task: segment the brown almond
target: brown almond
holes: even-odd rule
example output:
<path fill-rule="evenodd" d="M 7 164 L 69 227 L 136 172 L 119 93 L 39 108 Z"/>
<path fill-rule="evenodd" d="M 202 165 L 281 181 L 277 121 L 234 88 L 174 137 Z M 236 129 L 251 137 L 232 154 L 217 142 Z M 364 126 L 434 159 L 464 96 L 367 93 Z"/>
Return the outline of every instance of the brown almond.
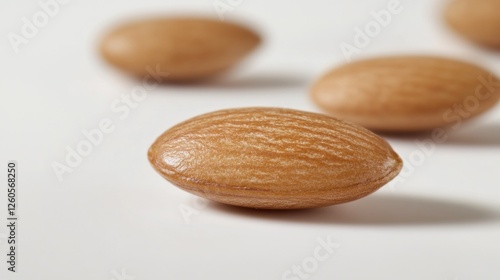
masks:
<path fill-rule="evenodd" d="M 316 104 L 334 117 L 346 120 L 374 130 L 394 132 L 406 132 L 419 131 L 459 124 L 463 121 L 484 112 L 493 106 L 498 100 L 500 96 L 500 82 L 494 75 L 486 70 L 471 64 L 450 59 L 435 57 L 402 56 L 371 59 L 348 64 L 330 71 L 317 81 L 312 88 L 311 95 Z"/>
<path fill-rule="evenodd" d="M 205 198 L 227 204 L 246 207 L 268 209 L 292 209 L 318 207 L 342 203 L 358 199 L 375 191 L 395 177 L 402 168 L 402 161 L 386 141 L 368 130 L 324 115 L 287 109 L 271 108 L 243 108 L 218 111 L 193 118 L 177 125 L 163 133 L 150 148 L 148 153 L 149 161 L 157 172 L 173 184 L 186 191 Z"/>
<path fill-rule="evenodd" d="M 444 14 L 446 22 L 458 33 L 472 41 L 485 46 L 495 48 L 500 48 L 500 1 L 496 0 L 454 0 L 449 3 Z"/>
<path fill-rule="evenodd" d="M 167 81 L 180 81 L 202 79 L 218 74 L 236 64 L 255 48 L 260 42 L 260 37 L 254 32 L 240 25 L 205 18 L 171 17 L 133 22 L 119 27 L 108 34 L 101 43 L 101 53 L 106 60 L 117 67 L 140 77 L 145 77 L 149 76 L 156 79 L 160 78 Z"/>

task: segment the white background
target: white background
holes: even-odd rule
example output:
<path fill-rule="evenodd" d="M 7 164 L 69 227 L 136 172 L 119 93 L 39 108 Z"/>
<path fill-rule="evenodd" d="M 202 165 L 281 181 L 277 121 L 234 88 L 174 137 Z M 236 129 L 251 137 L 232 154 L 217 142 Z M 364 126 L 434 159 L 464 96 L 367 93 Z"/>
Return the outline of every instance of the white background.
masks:
<path fill-rule="evenodd" d="M 312 257 L 319 238 L 335 240 L 340 246 L 308 275 L 309 279 L 435 279 L 443 280 L 500 279 L 500 107 L 450 132 L 448 140 L 424 156 L 415 139 L 427 139 L 428 135 L 387 138 L 405 161 L 404 180 L 383 188 L 375 194 L 349 204 L 313 210 L 287 212 L 255 211 L 221 206 L 214 203 L 199 206 L 195 198 L 163 180 L 148 164 L 146 151 L 155 138 L 172 125 L 199 114 L 223 108 L 251 106 L 276 106 L 318 111 L 308 96 L 309 87 L 322 72 L 347 62 L 339 47 L 343 41 L 352 45 L 356 27 L 363 28 L 372 18 L 370 12 L 385 9 L 390 0 L 312 1 L 243 1 L 224 15 L 238 21 L 249 22 L 264 35 L 265 43 L 243 65 L 222 80 L 205 85 L 182 86 L 160 85 L 123 120 L 109 108 L 112 102 L 131 92 L 138 82 L 106 64 L 95 50 L 99 40 L 111 26 L 131 17 L 180 11 L 202 12 L 217 17 L 212 0 L 184 1 L 123 1 L 73 0 L 61 6 L 57 14 L 15 53 L 8 39 L 10 31 L 20 35 L 24 17 L 30 18 L 41 9 L 37 1 L 2 0 L 0 7 L 0 155 L 2 188 L 0 202 L 0 279 L 142 280 L 151 279 L 281 279 L 286 271 Z M 439 54 L 473 61 L 500 74 L 500 53 L 484 50 L 463 40 L 444 25 L 441 16 L 444 2 L 433 0 L 401 0 L 403 9 L 354 59 L 390 54 Z M 6 162 L 17 159 L 19 170 L 19 230 L 18 273 L 6 271 Z M 84 137 L 80 131 L 94 129 L 103 118 L 110 118 L 116 128 L 70 173 L 66 173 L 60 183 L 50 165 L 54 162 L 64 163 L 67 147 L 74 148 Z M 184 219 L 180 209 L 196 209 L 196 213 Z"/>

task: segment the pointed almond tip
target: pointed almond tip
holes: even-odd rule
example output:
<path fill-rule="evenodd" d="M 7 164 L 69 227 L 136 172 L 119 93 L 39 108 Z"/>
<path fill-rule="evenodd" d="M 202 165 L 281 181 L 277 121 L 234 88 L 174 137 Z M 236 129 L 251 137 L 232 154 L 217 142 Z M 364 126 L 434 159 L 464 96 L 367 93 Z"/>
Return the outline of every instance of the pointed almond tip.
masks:
<path fill-rule="evenodd" d="M 394 179 L 394 178 L 398 176 L 401 171 L 403 167 L 403 162 L 400 156 L 391 148 L 390 163 L 390 168 L 392 171 L 387 183 Z"/>

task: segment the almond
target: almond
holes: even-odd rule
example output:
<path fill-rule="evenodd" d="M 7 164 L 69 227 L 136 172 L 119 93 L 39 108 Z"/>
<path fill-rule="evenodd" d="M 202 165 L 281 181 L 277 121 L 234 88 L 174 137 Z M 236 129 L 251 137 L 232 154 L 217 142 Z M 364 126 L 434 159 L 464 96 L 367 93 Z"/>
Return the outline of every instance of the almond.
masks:
<path fill-rule="evenodd" d="M 101 44 L 101 53 L 106 60 L 117 67 L 140 77 L 157 76 L 165 80 L 176 81 L 192 80 L 206 78 L 217 74 L 233 66 L 255 48 L 260 42 L 259 36 L 254 32 L 240 25 L 205 18 L 171 17 L 138 21 L 121 26 L 109 33 L 103 40 Z"/>
<path fill-rule="evenodd" d="M 266 209 L 292 209 L 318 207 L 342 203 L 358 199 L 375 191 L 395 177 L 402 168 L 402 161 L 385 140 L 365 129 L 324 115 L 287 109 L 271 108 L 243 108 L 218 111 L 193 118 L 177 125 L 163 133 L 150 148 L 148 153 L 149 161 L 157 172 L 173 184 L 186 191 L 205 198 L 227 204 L 246 207 Z"/>
<path fill-rule="evenodd" d="M 496 0 L 455 0 L 450 2 L 445 11 L 445 20 L 452 28 L 465 37 L 479 44 L 489 47 L 500 48 L 500 1 Z"/>
<path fill-rule="evenodd" d="M 355 123 L 374 130 L 396 132 L 406 132 L 426 130 L 456 124 L 484 112 L 495 104 L 500 96 L 500 84 L 497 78 L 486 70 L 471 64 L 450 59 L 434 57 L 402 56 L 371 59 L 348 64 L 330 71 L 316 82 L 311 91 L 312 97 L 316 104 L 333 116 Z"/>

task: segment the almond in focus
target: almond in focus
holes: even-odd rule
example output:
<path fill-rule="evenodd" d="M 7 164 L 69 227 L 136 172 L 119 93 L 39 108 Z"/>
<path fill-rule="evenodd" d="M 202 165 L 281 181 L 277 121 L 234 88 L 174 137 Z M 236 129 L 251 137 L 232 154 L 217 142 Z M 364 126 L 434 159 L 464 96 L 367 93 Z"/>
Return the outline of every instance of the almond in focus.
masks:
<path fill-rule="evenodd" d="M 401 56 L 370 59 L 356 62 L 341 66 L 328 72 L 313 85 L 311 95 L 316 104 L 332 116 L 352 122 L 373 130 L 393 132 L 411 132 L 428 130 L 439 127 L 453 125 L 481 114 L 495 105 L 500 97 L 500 82 L 496 76 L 487 70 L 472 64 L 451 59 L 437 57 L 419 56 Z"/>
<path fill-rule="evenodd" d="M 245 27 L 234 23 L 224 22 L 215 19 L 191 17 L 166 17 L 132 22 L 122 25 L 108 33 L 101 42 L 100 50 L 103 57 L 111 64 L 131 74 L 141 77 L 148 77 L 165 81 L 186 81 L 204 79 L 218 74 L 234 66 L 259 45 L 261 40 L 259 35 Z"/>
<path fill-rule="evenodd" d="M 188 192 L 214 201 L 237 206 L 265 209 L 294 209 L 327 206 L 352 201 L 372 193 L 391 180 L 399 173 L 402 167 L 402 161 L 385 140 L 373 133 L 361 127 L 347 123 L 325 115 L 281 108 L 242 108 L 218 111 L 198 116 L 181 123 L 169 129 L 158 138 L 149 149 L 148 158 L 154 169 L 169 182 Z"/>

